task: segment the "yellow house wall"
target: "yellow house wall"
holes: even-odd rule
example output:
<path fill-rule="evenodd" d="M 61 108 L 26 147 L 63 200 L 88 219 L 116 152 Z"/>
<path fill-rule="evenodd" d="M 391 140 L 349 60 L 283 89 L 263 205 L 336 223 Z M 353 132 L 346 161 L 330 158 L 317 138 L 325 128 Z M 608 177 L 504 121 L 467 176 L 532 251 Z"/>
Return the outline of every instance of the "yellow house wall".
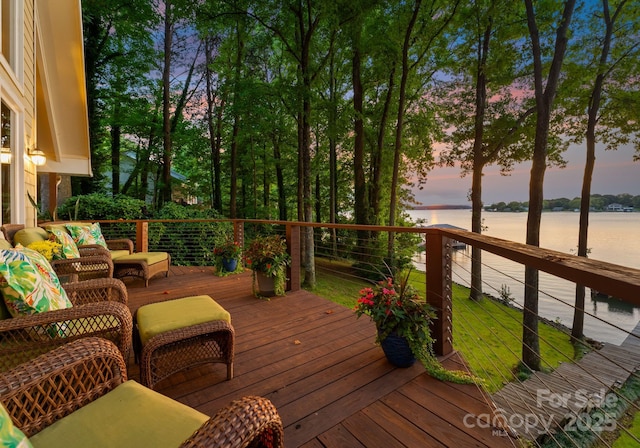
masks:
<path fill-rule="evenodd" d="M 37 213 L 35 208 L 31 204 L 27 196 L 29 193 L 37 202 L 37 173 L 36 168 L 27 156 L 27 149 L 36 146 L 36 125 L 35 121 L 36 111 L 35 88 L 35 44 L 34 40 L 35 32 L 34 28 L 35 18 L 34 19 L 33 1 L 27 0 L 24 3 L 24 94 L 23 98 L 24 102 L 25 160 L 25 169 L 24 173 L 25 189 L 24 206 L 26 207 L 25 214 L 25 223 L 28 225 L 37 225 Z"/>

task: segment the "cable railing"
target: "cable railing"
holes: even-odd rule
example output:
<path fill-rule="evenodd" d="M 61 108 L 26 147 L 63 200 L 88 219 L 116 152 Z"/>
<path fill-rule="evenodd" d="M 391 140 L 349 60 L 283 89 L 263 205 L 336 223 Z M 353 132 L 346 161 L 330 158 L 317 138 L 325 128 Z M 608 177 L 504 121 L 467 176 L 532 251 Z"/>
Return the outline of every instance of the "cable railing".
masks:
<path fill-rule="evenodd" d="M 485 379 L 485 395 L 492 401 L 497 413 L 489 418 L 500 423 L 494 425 L 526 439 L 534 446 L 586 446 L 594 442 L 611 447 L 613 432 L 640 441 L 618 422 L 622 413 L 637 410 L 636 401 L 640 393 L 640 344 L 632 329 L 585 309 L 589 322 L 597 322 L 624 342 L 599 344 L 597 339 L 572 341 L 566 320 L 545 314 L 542 305 L 538 331 L 542 371 L 533 372 L 521 363 L 523 333 L 522 312 L 524 305 L 515 295 L 525 288 L 520 271 L 529 266 L 539 270 L 542 275 L 581 285 L 616 298 L 615 302 L 629 307 L 640 306 L 640 270 L 453 229 L 420 228 L 245 220 L 152 220 L 148 221 L 100 221 L 107 238 L 133 238 L 139 250 L 170 251 L 173 265 L 212 265 L 215 245 L 232 237 L 244 245 L 260 234 L 278 234 L 286 239 L 292 252 L 292 264 L 288 273 L 290 290 L 299 289 L 306 279 L 302 243 L 308 228 L 313 232 L 314 272 L 318 282 L 331 277 L 337 294 L 356 299 L 361 288 L 403 269 L 411 269 L 410 282 L 438 312 L 433 327 L 436 354 L 445 356 L 455 350 L 460 352 L 474 374 Z M 469 251 L 458 248 L 476 246 L 487 253 L 513 261 L 521 270 L 509 266 L 501 270 L 492 258 L 483 256 L 483 300 L 476 301 L 469 299 L 472 288 Z M 553 303 L 553 310 L 564 308 L 564 315 L 572 315 L 575 309 L 571 296 L 541 282 L 538 300 Z"/>

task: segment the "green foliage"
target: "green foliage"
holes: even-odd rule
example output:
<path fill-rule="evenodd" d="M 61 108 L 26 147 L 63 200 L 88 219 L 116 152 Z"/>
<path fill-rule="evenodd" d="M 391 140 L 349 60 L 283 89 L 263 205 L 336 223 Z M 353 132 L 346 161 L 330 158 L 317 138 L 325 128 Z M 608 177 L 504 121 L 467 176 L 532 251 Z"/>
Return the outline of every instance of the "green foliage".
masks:
<path fill-rule="evenodd" d="M 193 206 L 186 206 L 171 202 L 163 205 L 163 207 L 153 216 L 157 219 L 213 219 L 220 218 L 219 213 L 212 209 L 207 209 L 197 208 Z"/>
<path fill-rule="evenodd" d="M 614 195 L 607 195 L 595 194 L 591 195 L 590 202 L 592 211 L 605 211 L 609 205 L 616 203 L 622 205 L 623 207 L 640 208 L 640 196 L 633 196 L 626 193 Z M 578 209 L 580 205 L 580 198 L 575 198 L 571 200 L 567 198 L 557 198 L 543 201 L 543 210 L 548 211 L 562 210 L 571 211 Z M 508 204 L 501 202 L 491 204 L 484 207 L 487 211 L 510 212 L 518 212 L 525 211 L 528 207 L 528 202 L 519 202 L 513 201 Z"/>
<path fill-rule="evenodd" d="M 93 220 L 138 219 L 145 218 L 146 203 L 143 201 L 122 195 L 112 198 L 102 194 L 94 193 L 89 195 L 79 196 L 74 196 L 66 200 L 60 207 L 58 211 L 58 218 L 65 220 L 74 220 L 78 219 Z"/>
<path fill-rule="evenodd" d="M 251 242 L 245 250 L 244 254 L 247 265 L 254 271 L 260 271 L 264 273 L 268 276 L 274 276 L 276 272 L 288 266 L 290 262 L 290 257 L 287 251 L 286 241 L 278 235 L 273 235 L 264 237 L 257 237 Z"/>

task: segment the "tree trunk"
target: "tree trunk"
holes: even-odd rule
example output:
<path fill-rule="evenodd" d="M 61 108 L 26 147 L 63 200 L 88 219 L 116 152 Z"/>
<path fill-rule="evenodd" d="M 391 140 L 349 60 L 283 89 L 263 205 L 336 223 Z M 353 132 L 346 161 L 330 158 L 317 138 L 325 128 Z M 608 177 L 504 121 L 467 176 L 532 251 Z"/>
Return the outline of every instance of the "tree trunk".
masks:
<path fill-rule="evenodd" d="M 329 108 L 328 127 L 329 131 L 328 135 L 329 141 L 329 223 L 336 223 L 337 209 L 338 185 L 337 152 L 337 119 L 338 113 L 337 106 L 337 102 L 335 66 L 335 54 L 334 50 L 335 34 L 333 34 L 331 40 L 330 48 L 329 71 Z M 336 228 L 331 228 L 332 252 L 333 256 L 337 256 L 337 239 Z"/>
<path fill-rule="evenodd" d="M 302 161 L 303 183 L 303 200 L 304 222 L 313 222 L 313 199 L 311 185 L 312 178 L 311 163 L 311 140 L 310 136 L 311 126 L 311 101 L 310 97 L 311 91 L 311 80 L 309 70 L 309 51 L 310 39 L 305 39 L 304 44 L 301 63 L 303 83 L 304 82 L 302 125 Z M 305 271 L 303 285 L 305 287 L 313 289 L 316 282 L 315 271 L 313 227 L 306 227 L 302 230 L 303 234 L 304 258 L 303 264 Z"/>
<path fill-rule="evenodd" d="M 165 33 L 164 40 L 164 63 L 162 79 L 163 91 L 163 168 L 161 180 L 161 189 L 159 199 L 159 206 L 172 201 L 171 176 L 171 164 L 172 154 L 170 100 L 171 53 L 173 34 L 173 23 L 171 15 L 172 6 L 170 0 L 165 0 L 165 6 L 164 29 Z"/>
<path fill-rule="evenodd" d="M 282 169 L 282 165 L 280 149 L 280 140 L 275 134 L 272 139 L 273 145 L 273 154 L 275 162 L 276 178 L 278 189 L 278 199 L 279 219 L 283 221 L 287 220 L 287 203 L 284 182 L 284 174 Z"/>
<path fill-rule="evenodd" d="M 366 192 L 366 185 L 364 167 L 364 133 L 363 110 L 363 88 L 361 76 L 360 27 L 355 24 L 353 34 L 353 48 L 352 71 L 354 120 L 354 155 L 353 159 L 354 169 L 354 206 L 355 224 L 368 225 L 368 204 Z M 365 258 L 368 253 L 368 232 L 365 230 L 357 230 L 357 247 L 356 252 L 360 258 Z"/>
<path fill-rule="evenodd" d="M 477 60 L 475 106 L 473 160 L 472 188 L 471 192 L 472 210 L 472 232 L 480 234 L 482 230 L 482 181 L 483 171 L 486 161 L 484 153 L 484 126 L 487 101 L 487 89 L 486 64 L 489 52 L 493 21 L 490 16 L 483 34 Z M 470 299 L 477 301 L 482 298 L 482 250 L 473 245 L 472 250 Z"/>
<path fill-rule="evenodd" d="M 205 56 L 206 60 L 205 71 L 206 87 L 207 109 L 207 127 L 209 135 L 211 168 L 210 171 L 210 182 L 211 194 L 210 196 L 211 206 L 214 210 L 221 211 L 221 207 L 218 208 L 219 191 L 217 189 L 220 181 L 219 179 L 220 149 L 217 143 L 217 127 L 218 123 L 214 123 L 215 96 L 213 90 L 213 82 L 212 84 L 213 73 L 210 67 L 213 61 L 212 54 L 212 39 L 208 35 L 205 39 Z M 222 106 L 219 106 L 216 116 L 221 115 Z"/>
<path fill-rule="evenodd" d="M 121 128 L 118 124 L 111 125 L 111 153 L 112 175 L 112 196 L 117 196 L 120 192 L 120 159 L 121 137 Z M 117 113 L 114 113 L 114 120 L 117 120 Z M 119 109 L 117 105 L 115 109 Z"/>
<path fill-rule="evenodd" d="M 232 135 L 230 147 L 230 191 L 229 210 L 230 218 L 234 219 L 237 218 L 237 180 L 238 158 L 238 138 L 240 126 L 240 117 L 238 112 L 234 108 L 233 117 L 233 122 Z M 241 67 L 244 51 L 244 41 L 242 34 L 240 22 L 238 21 L 236 25 L 237 48 L 236 53 L 234 76 L 234 101 L 239 101 L 239 84 L 241 76 Z"/>
<path fill-rule="evenodd" d="M 384 149 L 386 130 L 388 117 L 390 112 L 394 88 L 396 64 L 394 60 L 392 65 L 388 80 L 388 86 L 379 125 L 377 141 L 375 153 L 372 157 L 372 177 L 370 183 L 370 191 L 369 200 L 371 212 L 371 223 L 375 225 L 381 224 L 379 221 L 381 193 L 382 186 L 380 181 L 382 172 L 382 156 Z"/>
<path fill-rule="evenodd" d="M 595 151 L 596 137 L 595 132 L 602 95 L 602 90 L 606 74 L 604 68 L 608 61 L 615 19 L 623 6 L 625 2 L 620 3 L 612 19 L 607 0 L 603 0 L 603 18 L 606 29 L 599 62 L 600 68 L 596 77 L 592 91 L 588 111 L 588 117 L 586 135 L 586 158 L 581 195 L 578 247 L 577 256 L 588 257 L 588 232 L 592 176 L 595 164 Z M 572 329 L 572 337 L 583 340 L 584 322 L 585 286 L 576 284 L 575 308 Z"/>
<path fill-rule="evenodd" d="M 558 26 L 553 57 L 547 76 L 546 86 L 543 86 L 543 70 L 542 53 L 534 8 L 532 0 L 524 0 L 527 13 L 527 21 L 531 40 L 534 65 L 534 76 L 536 107 L 536 131 L 529 189 L 529 208 L 527 220 L 526 243 L 535 246 L 539 246 L 540 227 L 543 202 L 543 185 L 546 168 L 550 118 L 559 78 L 568 40 L 568 31 L 576 0 L 565 0 L 564 9 Z M 540 370 L 541 366 L 538 330 L 538 308 L 539 274 L 537 270 L 530 267 L 525 267 L 525 287 L 524 296 L 522 361 L 529 369 Z"/>
<path fill-rule="evenodd" d="M 407 82 L 410 69 L 408 55 L 411 44 L 411 36 L 421 5 L 421 0 L 416 0 L 411 18 L 408 25 L 405 33 L 402 51 L 402 70 L 399 88 L 399 92 L 394 149 L 394 156 L 392 178 L 390 193 L 390 202 L 388 226 L 394 226 L 397 209 L 397 195 L 399 178 L 400 162 L 402 151 L 402 136 L 403 132 L 406 97 Z M 396 267 L 394 244 L 395 236 L 394 232 L 389 232 L 388 237 L 388 252 L 389 259 L 393 267 Z"/>

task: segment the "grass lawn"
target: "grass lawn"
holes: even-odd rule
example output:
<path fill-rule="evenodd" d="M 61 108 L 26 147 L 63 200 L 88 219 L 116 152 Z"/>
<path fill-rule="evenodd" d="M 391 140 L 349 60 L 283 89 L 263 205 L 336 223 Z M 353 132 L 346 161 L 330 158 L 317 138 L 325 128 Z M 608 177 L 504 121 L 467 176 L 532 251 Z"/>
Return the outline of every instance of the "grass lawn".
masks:
<path fill-rule="evenodd" d="M 454 346 L 463 356 L 473 373 L 485 380 L 488 392 L 493 393 L 515 378 L 515 370 L 520 359 L 522 330 L 522 313 L 517 310 L 490 299 L 474 302 L 468 299 L 468 289 L 454 284 L 453 293 L 453 320 Z M 360 289 L 371 284 L 363 280 L 343 275 L 348 269 L 348 265 L 340 262 L 318 259 L 317 265 L 315 293 L 346 307 L 354 308 Z M 553 326 L 541 323 L 539 327 L 541 353 L 544 369 L 553 370 L 560 362 L 573 360 L 574 356 L 574 348 L 567 334 Z M 424 273 L 413 271 L 411 275 L 411 282 L 420 293 L 425 298 L 425 288 Z"/>

